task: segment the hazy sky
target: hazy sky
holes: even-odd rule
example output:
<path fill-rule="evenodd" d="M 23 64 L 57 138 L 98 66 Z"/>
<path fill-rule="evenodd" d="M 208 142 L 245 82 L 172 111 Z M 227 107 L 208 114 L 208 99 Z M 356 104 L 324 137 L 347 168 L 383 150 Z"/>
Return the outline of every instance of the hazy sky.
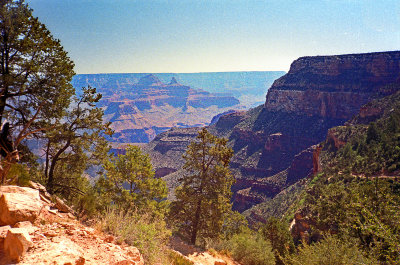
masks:
<path fill-rule="evenodd" d="M 301 56 L 368 52 L 394 50 L 400 50 L 400 0 L 301 0 L 297 1 L 273 0 L 258 1 L 224 0 L 67 0 L 28 0 L 30 7 L 34 9 L 34 13 L 50 30 L 55 37 L 61 40 L 62 44 L 76 64 L 75 72 L 80 73 L 184 72 L 236 71 L 249 70 L 261 71 L 266 70 L 288 70 L 291 62 Z"/>

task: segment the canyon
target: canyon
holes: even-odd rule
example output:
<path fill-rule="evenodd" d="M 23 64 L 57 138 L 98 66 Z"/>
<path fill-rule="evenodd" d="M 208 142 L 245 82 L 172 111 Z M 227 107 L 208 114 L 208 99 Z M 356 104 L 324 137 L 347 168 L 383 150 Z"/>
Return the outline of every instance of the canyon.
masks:
<path fill-rule="evenodd" d="M 236 180 L 233 188 L 234 194 L 233 201 L 234 209 L 242 211 L 275 196 L 285 188 L 312 174 L 319 162 L 314 160 L 316 145 L 325 139 L 330 128 L 343 124 L 357 114 L 362 106 L 371 100 L 392 94 L 400 88 L 396 84 L 400 82 L 400 51 L 328 56 L 302 57 L 293 62 L 288 73 L 276 80 L 268 91 L 265 103 L 248 111 L 237 111 L 220 117 L 217 122 L 208 127 L 209 131 L 220 137 L 226 137 L 234 151 L 234 156 L 231 162 L 231 168 Z M 176 129 L 159 134 L 145 149 L 152 158 L 158 177 L 163 177 L 171 190 L 179 184 L 177 180 L 184 172 L 180 169 L 184 161 L 180 158 L 189 142 L 195 140 L 196 128 L 189 129 Z M 161 159 L 165 157 L 173 164 Z"/>
<path fill-rule="evenodd" d="M 168 130 L 173 127 L 184 128 L 188 127 L 205 126 L 217 120 L 212 121 L 213 117 L 236 110 L 245 109 L 257 103 L 265 93 L 273 80 L 285 73 L 277 71 L 275 72 L 239 72 L 170 74 L 166 73 L 154 74 L 83 74 L 75 76 L 72 83 L 79 95 L 82 87 L 91 86 L 96 88 L 103 96 L 97 106 L 104 110 L 104 120 L 112 123 L 111 127 L 115 132 L 113 136 L 108 138 L 115 148 L 127 143 L 147 143 L 160 133 Z"/>

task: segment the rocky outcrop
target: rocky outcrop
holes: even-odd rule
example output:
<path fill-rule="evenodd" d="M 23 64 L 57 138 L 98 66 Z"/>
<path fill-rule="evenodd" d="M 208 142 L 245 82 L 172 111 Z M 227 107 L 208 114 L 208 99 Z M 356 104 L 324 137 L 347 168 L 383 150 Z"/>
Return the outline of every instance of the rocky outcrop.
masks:
<path fill-rule="evenodd" d="M 313 175 L 314 175 L 320 172 L 321 170 L 320 155 L 322 148 L 321 146 L 317 146 L 315 150 L 314 149 L 312 157 L 313 167 Z"/>
<path fill-rule="evenodd" d="M 361 106 L 365 104 L 378 94 L 382 96 L 382 92 L 387 95 L 394 93 L 394 90 L 390 90 L 381 91 L 380 89 L 386 85 L 395 82 L 400 76 L 400 52 L 378 52 L 380 53 L 358 54 L 327 56 L 302 57 L 292 63 L 290 70 L 286 75 L 276 80 L 268 92 L 265 107 L 269 111 L 279 111 L 299 113 L 303 113 L 309 115 L 341 119 L 349 119 L 358 112 Z"/>
<path fill-rule="evenodd" d="M 7 203 L 2 205 L 0 213 L 2 217 L 4 213 L 12 218 L 2 218 L 4 226 L 0 226 L 0 264 L 13 264 L 17 263 L 22 265 L 41 264 L 73 264 L 77 265 L 92 264 L 123 264 L 144 265 L 144 260 L 137 248 L 122 243 L 118 245 L 114 244 L 114 238 L 110 241 L 110 236 L 94 229 L 80 224 L 70 212 L 66 213 L 60 211 L 71 211 L 59 198 L 57 203 L 51 203 L 56 199 L 50 197 L 42 185 L 30 181 L 29 185 L 34 188 L 11 186 L 0 186 L 2 201 L 5 197 Z M 34 211 L 35 218 L 32 220 L 32 205 L 26 202 L 30 200 L 41 205 L 38 213 Z M 55 206 L 61 207 L 59 212 Z M 18 219 L 16 223 L 14 218 Z"/>
<path fill-rule="evenodd" d="M 0 186 L 0 225 L 13 225 L 21 221 L 27 221 L 34 222 L 38 216 L 43 204 L 39 196 L 39 191 L 28 188 L 21 187 L 15 186 Z"/>
<path fill-rule="evenodd" d="M 4 251 L 6 256 L 12 261 L 14 261 L 19 262 L 21 258 L 28 250 L 33 244 L 31 238 L 28 233 L 24 228 L 12 228 L 8 230 L 7 235 L 4 241 Z"/>
<path fill-rule="evenodd" d="M 349 55 L 304 57 L 293 62 L 289 73 L 276 80 L 268 92 L 265 104 L 245 112 L 237 112 L 221 116 L 216 123 L 208 127 L 211 132 L 220 137 L 227 137 L 235 153 L 231 163 L 233 173 L 237 180 L 233 190 L 238 195 L 234 202 L 234 206 L 242 209 L 245 204 L 247 208 L 254 204 L 261 192 L 262 196 L 272 197 L 287 185 L 306 177 L 313 172 L 317 172 L 319 162 L 314 155 L 312 146 L 316 145 L 325 140 L 329 129 L 343 124 L 357 113 L 362 105 L 371 100 L 400 90 L 400 86 L 392 85 L 399 81 L 400 73 L 400 51 L 396 52 L 387 52 Z M 155 159 L 153 163 L 158 167 L 165 162 L 157 160 L 162 150 L 153 148 L 161 143 L 156 139 L 149 151 Z M 175 142 L 171 139 L 165 138 L 161 145 L 170 150 Z M 264 181 L 272 177 L 281 179 L 274 179 L 274 185 Z M 183 163 L 175 163 L 172 168 L 180 169 Z M 367 114 L 372 115 L 378 111 L 369 109 Z M 183 153 L 175 152 L 175 158 L 180 157 Z M 341 146 L 340 138 L 335 144 Z M 275 193 L 276 182 L 278 189 Z"/>

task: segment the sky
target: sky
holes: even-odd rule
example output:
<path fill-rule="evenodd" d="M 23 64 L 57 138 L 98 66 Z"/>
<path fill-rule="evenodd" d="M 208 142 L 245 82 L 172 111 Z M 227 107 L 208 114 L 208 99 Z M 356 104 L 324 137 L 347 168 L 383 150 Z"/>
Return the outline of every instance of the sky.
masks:
<path fill-rule="evenodd" d="M 40 0 L 26 0 L 35 15 L 62 44 L 75 64 L 75 72 L 79 74 L 94 73 L 163 73 L 246 71 L 266 71 L 279 70 L 288 71 L 292 61 L 302 56 L 328 55 L 396 50 L 400 50 L 400 0 L 394 0 L 240 0 Z"/>

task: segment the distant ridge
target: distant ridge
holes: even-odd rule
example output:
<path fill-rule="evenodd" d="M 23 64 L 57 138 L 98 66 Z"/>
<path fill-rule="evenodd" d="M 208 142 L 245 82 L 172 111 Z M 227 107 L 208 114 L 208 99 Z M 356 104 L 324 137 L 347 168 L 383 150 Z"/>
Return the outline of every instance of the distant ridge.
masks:
<path fill-rule="evenodd" d="M 254 107 L 263 103 L 266 94 L 269 88 L 276 79 L 284 75 L 284 71 L 241 71 L 237 72 L 210 72 L 188 73 L 118 73 L 86 74 L 79 74 L 73 77 L 72 83 L 77 90 L 88 85 L 95 87 L 101 87 L 106 86 L 113 87 L 117 87 L 123 84 L 137 84 L 141 78 L 151 74 L 157 77 L 163 84 L 175 85 L 175 81 L 179 84 L 183 84 L 196 89 L 202 89 L 212 93 L 227 93 L 232 95 L 239 99 L 241 103 L 248 107 Z"/>

